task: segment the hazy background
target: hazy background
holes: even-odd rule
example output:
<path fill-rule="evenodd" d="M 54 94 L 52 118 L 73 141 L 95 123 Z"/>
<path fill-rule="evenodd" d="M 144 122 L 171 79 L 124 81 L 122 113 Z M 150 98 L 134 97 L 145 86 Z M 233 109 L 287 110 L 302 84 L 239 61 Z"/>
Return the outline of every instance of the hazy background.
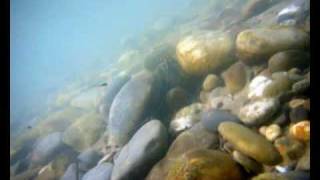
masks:
<path fill-rule="evenodd" d="M 35 117 L 38 113 L 46 109 L 49 96 L 80 75 L 95 71 L 108 66 L 111 62 L 116 60 L 123 49 L 123 43 L 132 38 L 136 41 L 140 40 L 136 37 L 147 29 L 153 24 L 155 19 L 166 17 L 163 21 L 170 20 L 171 16 L 186 7 L 191 0 L 79 0 L 10 0 L 10 7 L 10 119 L 11 125 L 30 120 Z M 157 24 L 153 26 L 157 29 Z"/>

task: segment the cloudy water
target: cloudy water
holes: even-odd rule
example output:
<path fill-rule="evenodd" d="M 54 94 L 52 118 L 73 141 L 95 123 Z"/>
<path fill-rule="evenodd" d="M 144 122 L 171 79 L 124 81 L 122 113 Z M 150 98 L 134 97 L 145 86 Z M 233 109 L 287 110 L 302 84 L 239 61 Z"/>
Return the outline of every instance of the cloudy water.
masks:
<path fill-rule="evenodd" d="M 58 0 L 10 0 L 10 179 L 39 180 L 59 179 L 64 180 L 107 180 L 144 180 L 213 179 L 309 179 L 310 159 L 310 99 L 309 95 L 310 77 L 310 2 L 306 0 L 109 0 L 70 0 L 66 1 Z M 266 171 L 265 166 L 271 167 Z"/>

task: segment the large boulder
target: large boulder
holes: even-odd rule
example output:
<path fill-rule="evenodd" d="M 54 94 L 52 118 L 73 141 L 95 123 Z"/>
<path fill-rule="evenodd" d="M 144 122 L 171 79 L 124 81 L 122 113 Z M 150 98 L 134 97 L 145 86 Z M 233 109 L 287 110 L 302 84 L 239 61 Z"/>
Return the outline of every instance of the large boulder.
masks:
<path fill-rule="evenodd" d="M 139 127 L 144 119 L 144 117 L 148 111 L 147 109 L 152 101 L 151 97 L 153 94 L 154 89 L 153 87 L 154 79 L 153 74 L 147 71 L 142 71 L 131 78 L 121 89 L 114 99 L 110 109 L 108 125 L 109 139 L 109 145 L 114 146 L 122 146 L 126 144 L 134 133 Z"/>
<path fill-rule="evenodd" d="M 104 131 L 105 129 L 105 125 L 103 120 L 102 117 L 97 114 L 93 112 L 88 114 L 87 114 L 77 119 L 72 125 L 67 128 L 63 134 L 63 141 L 67 144 L 72 147 L 76 150 L 80 152 L 81 151 L 88 148 L 96 142 Z"/>
<path fill-rule="evenodd" d="M 244 126 L 237 123 L 231 122 L 224 122 L 219 125 L 218 130 L 222 137 L 232 144 L 236 150 L 250 157 L 263 164 L 270 165 L 275 165 L 281 162 L 281 158 L 280 154 L 274 146 L 267 140 L 259 134 L 254 132 L 248 128 Z"/>
<path fill-rule="evenodd" d="M 262 61 L 266 61 L 271 56 L 277 52 L 292 49 L 304 49 L 308 47 L 309 42 L 309 38 L 308 34 L 301 30 L 293 27 L 273 27 L 275 28 L 270 28 L 248 29 L 243 31 L 237 35 L 236 44 L 237 53 L 239 57 L 244 63 L 249 64 L 254 64 Z"/>
<path fill-rule="evenodd" d="M 222 69 L 224 67 L 228 65 L 233 61 L 232 57 L 234 48 L 234 42 L 232 38 L 229 34 L 225 33 L 217 32 L 206 31 L 191 35 L 186 37 L 179 42 L 176 49 L 176 53 L 178 58 L 178 61 L 184 71 L 189 74 L 194 75 L 204 75 L 216 70 Z"/>
<path fill-rule="evenodd" d="M 158 160 L 162 158 L 166 151 L 168 146 L 168 136 L 167 131 L 160 121 L 156 120 L 151 120 L 140 128 L 123 148 L 120 152 L 119 156 L 116 158 L 112 174 L 112 180 L 133 179 L 139 179 L 144 178 L 150 169 Z"/>

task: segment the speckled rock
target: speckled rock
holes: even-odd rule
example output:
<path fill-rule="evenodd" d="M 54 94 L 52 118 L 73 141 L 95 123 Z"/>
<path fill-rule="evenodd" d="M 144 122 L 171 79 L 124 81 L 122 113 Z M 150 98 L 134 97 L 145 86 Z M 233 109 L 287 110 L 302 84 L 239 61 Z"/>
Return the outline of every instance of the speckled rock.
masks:
<path fill-rule="evenodd" d="M 215 88 L 221 85 L 222 84 L 221 80 L 217 75 L 213 74 L 210 74 L 206 76 L 202 85 L 202 89 L 205 91 L 210 91 Z"/>
<path fill-rule="evenodd" d="M 249 173 L 253 173 L 257 174 L 261 172 L 262 172 L 263 168 L 261 164 L 250 158 L 243 154 L 238 151 L 233 151 L 232 155 L 234 160 L 236 161 L 243 166 L 245 170 Z"/>
<path fill-rule="evenodd" d="M 290 135 L 294 138 L 298 140 L 304 141 L 308 141 L 310 138 L 310 121 L 306 120 L 304 121 L 302 121 L 295 124 L 291 127 L 290 128 Z"/>
<path fill-rule="evenodd" d="M 111 175 L 113 167 L 114 166 L 110 163 L 103 163 L 93 168 L 83 175 L 82 180 L 109 180 L 111 179 Z"/>
<path fill-rule="evenodd" d="M 237 35 L 236 43 L 236 47 L 239 58 L 244 62 L 248 64 L 252 64 L 267 60 L 271 56 L 277 52 L 292 49 L 302 49 L 306 48 L 309 42 L 309 38 L 308 34 L 301 30 L 297 28 L 291 27 L 278 27 L 276 28 L 266 28 L 250 29 L 243 31 Z"/>
<path fill-rule="evenodd" d="M 234 60 L 231 56 L 234 49 L 234 42 L 232 38 L 229 34 L 225 33 L 208 31 L 204 31 L 193 35 L 188 36 L 181 40 L 177 45 L 176 52 L 178 59 L 178 61 L 184 71 L 189 74 L 194 75 L 204 75 L 219 69 L 229 64 Z"/>
<path fill-rule="evenodd" d="M 211 110 L 205 111 L 201 113 L 201 122 L 206 129 L 211 132 L 217 132 L 218 125 L 222 122 L 227 121 L 240 122 L 240 121 L 237 116 L 236 116 L 229 112 L 224 110 L 220 110 L 212 109 Z"/>
<path fill-rule="evenodd" d="M 289 51 L 285 51 L 279 52 L 275 54 L 269 59 L 268 66 L 271 72 L 287 71 L 291 69 L 292 68 L 296 68 L 303 69 L 309 66 L 309 54 L 303 51 L 299 50 L 287 50 Z"/>
<path fill-rule="evenodd" d="M 115 162 L 113 169 L 111 178 L 112 180 L 133 179 L 139 179 L 144 178 L 152 167 L 158 160 L 162 158 L 166 151 L 168 146 L 168 136 L 167 131 L 160 121 L 156 120 L 151 120 L 140 128 L 134 135 L 130 140 L 127 145 L 124 146 Z"/>
<path fill-rule="evenodd" d="M 202 149 L 191 151 L 184 154 L 173 163 L 166 178 L 168 180 L 177 180 L 200 179 L 243 179 L 241 172 L 239 168 L 233 159 L 226 153 L 219 151 L 210 150 Z"/>
<path fill-rule="evenodd" d="M 244 123 L 248 125 L 260 125 L 266 122 L 267 121 L 277 112 L 280 105 L 277 99 L 273 98 L 265 98 L 267 99 L 263 99 L 255 101 L 246 105 L 240 109 L 239 116 L 240 120 Z"/>
<path fill-rule="evenodd" d="M 75 120 L 73 124 L 67 128 L 63 134 L 63 142 L 72 147 L 79 152 L 87 148 L 88 148 L 95 143 L 104 131 L 105 129 L 105 125 L 103 120 L 101 116 L 93 112 L 91 113 L 86 114 L 76 120 Z"/>
<path fill-rule="evenodd" d="M 265 133 L 265 137 L 270 141 L 274 141 L 275 139 L 281 135 L 281 127 L 279 125 L 275 124 L 273 124 L 269 125 L 266 129 Z"/>
<path fill-rule="evenodd" d="M 223 72 L 222 76 L 224 80 L 226 86 L 228 90 L 231 94 L 234 94 L 242 89 L 246 84 L 248 79 L 248 75 L 246 67 L 243 63 L 239 62 L 238 62 L 229 67 L 225 72 Z"/>
<path fill-rule="evenodd" d="M 167 94 L 166 97 L 167 106 L 169 107 L 170 111 L 174 112 L 180 108 L 188 104 L 189 98 L 188 93 L 183 89 L 180 87 L 176 87 L 171 89 L 170 89 Z"/>
<path fill-rule="evenodd" d="M 268 165 L 273 165 L 277 164 L 281 162 L 281 157 L 279 153 L 275 147 L 268 141 L 262 136 L 254 132 L 248 128 L 242 125 L 232 122 L 224 122 L 219 125 L 218 130 L 222 137 L 228 141 L 233 145 L 234 145 L 235 149 L 244 154 L 252 158 L 261 163 Z"/>
<path fill-rule="evenodd" d="M 110 109 L 108 126 L 109 136 L 109 146 L 121 146 L 125 145 L 138 127 L 137 126 L 142 123 L 143 117 L 147 106 L 150 101 L 153 90 L 153 85 L 154 79 L 153 74 L 147 71 L 142 71 L 130 79 L 121 89 L 114 99 Z"/>
<path fill-rule="evenodd" d="M 249 98 L 259 98 L 263 97 L 263 94 L 267 86 L 268 86 L 272 83 L 272 79 L 266 76 L 259 75 L 252 79 L 249 85 L 248 99 Z"/>
<path fill-rule="evenodd" d="M 194 150 L 198 148 L 208 148 L 213 149 L 218 148 L 219 144 L 219 139 L 218 134 L 214 133 L 210 133 L 204 129 L 202 123 L 198 123 L 190 129 L 183 132 L 174 140 L 169 149 L 165 157 L 155 165 L 149 173 L 146 179 L 149 180 L 161 180 L 165 177 L 166 177 L 170 168 L 170 165 L 174 162 L 176 158 L 180 156 L 184 153 Z"/>
<path fill-rule="evenodd" d="M 310 178 L 310 176 L 308 172 L 298 171 L 289 171 L 291 172 L 283 173 L 272 173 L 270 172 L 264 173 L 252 178 L 252 180 L 309 180 Z"/>
<path fill-rule="evenodd" d="M 169 130 L 171 134 L 176 135 L 185 130 L 190 128 L 195 124 L 200 121 L 200 114 L 202 110 L 203 106 L 203 105 L 199 103 L 195 103 L 184 107 L 177 112 L 170 124 Z"/>

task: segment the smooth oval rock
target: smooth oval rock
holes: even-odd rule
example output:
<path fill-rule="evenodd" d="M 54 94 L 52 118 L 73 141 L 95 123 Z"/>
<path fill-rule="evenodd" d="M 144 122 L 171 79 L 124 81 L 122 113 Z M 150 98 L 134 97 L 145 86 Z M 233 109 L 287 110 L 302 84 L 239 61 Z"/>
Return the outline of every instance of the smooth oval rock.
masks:
<path fill-rule="evenodd" d="M 168 176 L 164 179 L 169 180 L 178 180 L 201 179 L 232 179 L 237 180 L 243 179 L 241 172 L 238 166 L 235 161 L 231 157 L 231 156 L 226 153 L 220 151 L 203 149 L 198 149 L 193 151 L 190 151 L 184 154 L 173 163 L 169 171 Z"/>
<path fill-rule="evenodd" d="M 79 165 L 79 169 L 84 170 L 82 171 L 87 171 L 95 166 L 102 157 L 102 154 L 92 149 L 88 149 L 79 154 L 79 156 L 77 158 Z"/>
<path fill-rule="evenodd" d="M 221 80 L 220 79 L 217 75 L 213 74 L 208 74 L 210 75 L 207 75 L 202 85 L 202 88 L 203 90 L 208 92 L 217 87 L 221 84 Z"/>
<path fill-rule="evenodd" d="M 306 120 L 304 121 L 302 121 L 295 124 L 291 127 L 290 128 L 290 132 L 291 136 L 298 140 L 304 141 L 308 141 L 310 138 L 310 121 Z"/>
<path fill-rule="evenodd" d="M 191 75 L 204 75 L 219 69 L 229 64 L 233 61 L 232 55 L 234 48 L 234 42 L 232 38 L 229 34 L 218 32 L 207 31 L 188 36 L 183 39 L 177 44 L 176 51 L 178 61 L 182 68 L 185 72 Z"/>
<path fill-rule="evenodd" d="M 258 173 L 262 172 L 263 168 L 261 164 L 250 158 L 246 156 L 238 151 L 233 151 L 232 155 L 234 160 L 236 161 L 244 167 L 247 172 L 252 173 L 250 172 L 254 173 L 258 174 Z"/>
<path fill-rule="evenodd" d="M 224 80 L 226 87 L 231 94 L 234 94 L 242 89 L 246 84 L 248 79 L 247 70 L 245 66 L 245 65 L 240 62 L 238 62 L 229 67 L 225 72 L 223 72 L 222 76 Z"/>
<path fill-rule="evenodd" d="M 124 85 L 130 78 L 127 74 L 123 73 L 122 73 L 114 77 L 109 83 L 108 81 L 108 86 L 107 86 L 105 91 L 106 93 L 103 99 L 103 107 L 104 107 L 103 111 L 106 117 L 110 116 L 109 115 L 109 111 L 112 103 L 115 97 L 120 90 Z M 107 124 L 108 122 L 108 118 L 106 118 L 105 120 Z"/>
<path fill-rule="evenodd" d="M 111 175 L 113 167 L 114 166 L 110 163 L 103 163 L 91 169 L 85 174 L 83 175 L 82 180 L 109 180 L 111 179 Z"/>
<path fill-rule="evenodd" d="M 144 178 L 155 163 L 163 157 L 167 149 L 168 145 L 168 136 L 167 131 L 160 121 L 156 120 L 151 120 L 140 128 L 134 135 L 130 140 L 127 145 L 124 146 L 114 164 L 111 178 L 112 180 L 131 179 L 139 179 Z"/>
<path fill-rule="evenodd" d="M 31 159 L 31 163 L 37 165 L 44 165 L 48 163 L 49 161 L 53 160 L 56 155 L 65 147 L 65 145 L 62 141 L 62 133 L 60 132 L 56 132 L 50 134 L 45 137 L 42 138 L 36 143 L 34 148 L 32 152 Z"/>
<path fill-rule="evenodd" d="M 96 112 L 93 112 L 86 114 L 74 121 L 74 123 L 65 130 L 63 134 L 63 142 L 72 147 L 79 152 L 80 152 L 88 148 L 96 142 L 105 130 L 105 124 L 101 116 L 100 115 L 95 113 Z"/>
<path fill-rule="evenodd" d="M 184 153 L 194 150 L 198 148 L 203 148 L 208 149 L 206 148 L 214 149 L 218 148 L 219 144 L 219 138 L 217 133 L 210 133 L 203 127 L 202 123 L 198 123 L 190 129 L 187 130 L 178 135 L 178 137 L 174 140 L 169 149 L 165 157 L 156 164 L 149 173 L 146 179 L 149 180 L 162 180 L 167 176 L 170 169 L 171 164 L 180 156 Z"/>
<path fill-rule="evenodd" d="M 304 49 L 308 46 L 309 38 L 308 34 L 301 30 L 297 28 L 291 27 L 278 27 L 276 28 L 266 28 L 248 29 L 242 32 L 237 35 L 236 44 L 237 53 L 239 57 L 244 63 L 249 64 L 255 64 L 262 61 L 266 61 L 271 56 L 277 52 L 292 49 Z"/>
<path fill-rule="evenodd" d="M 152 87 L 154 79 L 152 73 L 145 71 L 143 71 L 130 79 L 121 89 L 114 99 L 110 109 L 109 118 L 108 128 L 109 134 L 109 146 L 122 146 L 126 144 L 134 133 L 143 119 L 145 109 L 149 102 L 152 94 Z"/>
<path fill-rule="evenodd" d="M 303 69 L 309 66 L 309 54 L 303 51 L 299 50 L 287 50 L 289 51 L 285 51 L 279 52 L 275 54 L 269 59 L 268 66 L 271 72 L 287 71 L 293 68 Z"/>
<path fill-rule="evenodd" d="M 222 110 L 210 109 L 212 110 L 202 112 L 201 115 L 201 122 L 206 129 L 210 132 L 217 132 L 218 125 L 223 122 L 227 121 L 240 122 L 239 118 L 228 111 Z"/>
<path fill-rule="evenodd" d="M 261 163 L 268 165 L 275 165 L 281 162 L 281 157 L 279 153 L 275 147 L 268 141 L 262 136 L 254 132 L 248 128 L 242 125 L 232 122 L 224 122 L 219 125 L 218 130 L 222 137 L 231 143 L 235 148 L 237 150 Z"/>
<path fill-rule="evenodd" d="M 278 100 L 274 98 L 266 98 L 264 99 L 258 100 L 248 104 L 244 106 L 240 109 L 239 116 L 240 120 L 244 123 L 248 125 L 253 125 L 253 126 L 262 124 L 269 120 L 277 111 L 280 105 Z"/>

